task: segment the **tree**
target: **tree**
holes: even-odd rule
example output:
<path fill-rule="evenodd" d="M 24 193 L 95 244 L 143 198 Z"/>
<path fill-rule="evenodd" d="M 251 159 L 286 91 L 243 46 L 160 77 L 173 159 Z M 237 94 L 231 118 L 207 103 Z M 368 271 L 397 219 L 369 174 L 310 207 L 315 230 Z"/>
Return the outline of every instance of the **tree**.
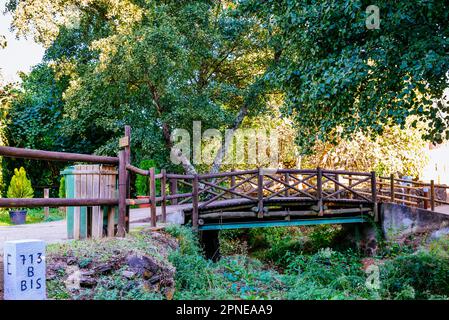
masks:
<path fill-rule="evenodd" d="M 384 128 L 394 125 L 404 126 L 408 117 L 414 114 L 417 121 L 429 123 L 425 137 L 438 142 L 449 137 L 448 124 L 448 106 L 432 99 L 438 99 L 447 85 L 447 73 L 449 69 L 448 41 L 449 31 L 449 14 L 446 1 L 433 0 L 403 1 L 378 1 L 374 4 L 380 9 L 380 29 L 367 29 L 366 24 L 367 15 L 365 10 L 372 3 L 368 1 L 353 0 L 337 1 L 265 1 L 243 0 L 241 10 L 266 22 L 270 37 L 268 42 L 276 53 L 279 62 L 267 77 L 273 85 L 278 86 L 286 93 L 285 112 L 294 116 L 299 134 L 298 141 L 303 150 L 310 150 L 316 140 L 336 142 L 360 130 L 375 135 L 381 134 Z"/>
<path fill-rule="evenodd" d="M 392 174 L 400 177 L 407 175 L 419 178 L 428 160 L 428 156 L 424 151 L 427 144 L 421 137 L 425 127 L 422 123 L 418 128 L 412 128 L 410 124 L 413 120 L 409 120 L 404 129 L 397 126 L 385 128 L 384 133 L 373 138 L 372 135 L 359 132 L 352 134 L 350 138 L 338 141 L 336 145 L 320 142 L 316 143 L 311 154 L 302 158 L 301 164 L 303 168 L 315 168 L 319 166 L 330 169 L 360 171 L 368 172 L 374 170 L 378 175 L 385 176 Z"/>
<path fill-rule="evenodd" d="M 95 136 L 95 130 L 89 131 L 90 135 L 64 134 L 62 128 L 68 120 L 64 116 L 64 104 L 62 95 L 68 84 L 68 77 L 57 78 L 52 68 L 45 64 L 41 64 L 34 67 L 29 75 L 22 74 L 22 84 L 9 85 L 8 93 L 5 97 L 3 126 L 4 140 L 10 145 L 16 147 L 57 151 L 91 153 L 98 147 L 98 143 L 103 143 L 102 138 L 107 139 L 101 135 Z M 4 179 L 9 179 L 15 167 L 22 166 L 28 168 L 28 174 L 37 186 L 56 186 L 58 182 L 59 171 L 67 164 L 58 162 L 3 158 L 2 163 Z"/>
<path fill-rule="evenodd" d="M 62 129 L 69 137 L 75 133 L 84 136 L 93 127 L 101 129 L 102 135 L 111 138 L 104 143 L 98 145 L 97 152 L 107 154 L 116 153 L 116 141 L 125 123 L 133 125 L 133 150 L 137 151 L 141 158 L 153 158 L 159 163 L 167 163 L 172 142 L 170 136 L 174 128 L 191 128 L 193 120 L 202 121 L 204 128 L 239 128 L 245 117 L 257 115 L 265 106 L 263 93 L 266 88 L 260 81 L 272 56 L 264 40 L 265 32 L 254 19 L 243 19 L 236 14 L 233 2 L 199 1 L 130 2 L 126 1 L 79 2 L 61 1 L 24 2 L 10 1 L 8 9 L 14 12 L 14 24 L 20 35 L 34 31 L 35 39 L 48 47 L 45 60 L 54 67 L 56 74 L 70 77 L 69 87 L 64 91 L 64 112 L 68 120 Z M 77 12 L 77 23 L 67 24 L 67 12 Z M 196 171 L 190 162 L 183 158 L 184 170 L 188 172 Z M 218 155 L 213 168 L 218 169 L 222 160 Z M 56 14 L 62 19 L 55 19 Z"/>

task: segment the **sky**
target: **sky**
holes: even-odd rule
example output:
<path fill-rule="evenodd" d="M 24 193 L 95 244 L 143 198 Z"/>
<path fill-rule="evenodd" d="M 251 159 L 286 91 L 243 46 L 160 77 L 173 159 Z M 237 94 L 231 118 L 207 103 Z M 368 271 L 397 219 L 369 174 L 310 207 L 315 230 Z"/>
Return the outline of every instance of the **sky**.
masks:
<path fill-rule="evenodd" d="M 0 0 L 0 35 L 4 35 L 7 39 L 8 43 L 6 49 L 0 49 L 0 72 L 4 82 L 10 82 L 19 81 L 20 79 L 17 73 L 20 71 L 27 72 L 31 71 L 31 67 L 35 65 L 41 61 L 44 53 L 44 48 L 33 41 L 33 39 L 25 39 L 23 38 L 17 39 L 14 33 L 10 31 L 10 26 L 12 19 L 11 15 L 9 13 L 5 15 L 3 13 L 5 6 L 6 0 Z"/>

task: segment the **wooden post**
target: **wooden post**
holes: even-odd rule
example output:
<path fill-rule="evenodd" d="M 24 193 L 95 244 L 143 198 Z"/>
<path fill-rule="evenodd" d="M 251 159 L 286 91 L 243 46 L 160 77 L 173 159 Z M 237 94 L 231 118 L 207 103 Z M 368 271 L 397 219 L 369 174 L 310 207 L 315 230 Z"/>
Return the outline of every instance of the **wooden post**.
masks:
<path fill-rule="evenodd" d="M 118 155 L 119 159 L 119 191 L 118 198 L 119 202 L 118 206 L 119 214 L 118 224 L 117 237 L 124 237 L 126 230 L 126 198 L 127 192 L 126 188 L 127 184 L 126 177 L 126 172 L 125 151 L 121 150 Z"/>
<path fill-rule="evenodd" d="M 107 236 L 112 238 L 115 234 L 115 218 L 116 208 L 113 206 L 109 206 L 107 212 Z M 116 176 L 114 175 L 108 175 L 106 181 L 105 186 L 107 189 L 106 195 L 107 194 L 109 198 L 115 198 L 116 196 Z"/>
<path fill-rule="evenodd" d="M 49 188 L 44 188 L 44 198 L 49 198 L 49 190 L 50 192 Z M 44 212 L 45 218 L 48 218 L 49 216 L 49 207 L 44 207 Z"/>
<path fill-rule="evenodd" d="M 352 187 L 352 175 L 349 174 L 348 177 L 348 186 L 350 190 Z M 353 196 L 352 192 L 349 192 L 348 194 L 348 198 L 351 199 L 353 198 Z"/>
<path fill-rule="evenodd" d="M 170 195 L 176 195 L 177 193 L 177 179 L 175 178 L 170 178 L 169 181 L 169 185 L 170 191 L 169 189 Z M 171 199 L 171 205 L 177 205 L 178 201 L 178 199 Z"/>
<path fill-rule="evenodd" d="M 377 189 L 376 174 L 373 170 L 371 173 L 371 189 L 373 206 L 374 220 L 375 222 L 379 221 L 378 213 L 377 194 Z"/>
<path fill-rule="evenodd" d="M 149 169 L 150 177 L 149 175 L 150 195 L 150 210 L 151 216 L 150 214 L 151 220 L 151 227 L 156 227 L 157 222 L 156 201 L 156 186 L 155 175 L 155 171 L 154 167 Z"/>
<path fill-rule="evenodd" d="M 199 192 L 199 184 L 198 175 L 196 174 L 195 173 L 192 185 L 192 226 L 195 231 L 198 230 L 198 214 L 199 216 L 198 210 L 198 206 L 199 198 L 198 200 Z"/>
<path fill-rule="evenodd" d="M 337 182 L 336 181 L 335 184 L 334 192 L 338 192 L 339 191 L 339 187 L 340 187 L 338 183 L 336 183 L 339 182 L 339 174 L 335 174 L 335 179 Z M 337 194 L 337 199 L 340 199 L 340 194 Z"/>
<path fill-rule="evenodd" d="M 411 183 L 406 183 L 405 188 L 406 192 L 405 192 L 407 195 L 410 195 L 410 188 L 408 187 L 411 187 Z M 411 200 L 412 199 L 408 196 L 405 199 L 410 202 Z"/>
<path fill-rule="evenodd" d="M 231 189 L 233 189 L 236 183 L 235 175 L 232 175 L 230 181 L 231 187 L 230 185 Z M 231 197 L 234 198 L 237 196 L 235 194 L 231 194 Z M 235 170 L 233 167 L 231 170 L 232 173 L 236 171 Z M 233 191 L 235 191 L 234 189 Z"/>
<path fill-rule="evenodd" d="M 258 218 L 263 218 L 263 213 L 264 215 L 263 208 L 263 174 L 260 168 L 259 167 L 258 176 L 258 180 L 257 178 L 258 183 L 258 187 L 257 191 L 258 197 Z"/>
<path fill-rule="evenodd" d="M 164 223 L 166 223 L 166 171 L 167 170 L 163 169 L 161 171 L 161 195 L 162 201 L 161 205 L 162 221 Z"/>
<path fill-rule="evenodd" d="M 124 148 L 125 154 L 125 160 L 126 164 L 131 164 L 131 128 L 129 125 L 125 125 L 125 137 L 127 137 L 128 143 Z M 130 178 L 130 174 L 128 170 L 126 170 L 126 198 L 129 199 L 131 198 L 131 189 Z M 126 218 L 125 222 L 126 232 L 129 232 L 129 225 L 130 221 L 129 206 L 126 206 Z"/>
<path fill-rule="evenodd" d="M 391 174 L 390 177 L 390 200 L 393 204 L 395 201 L 395 185 L 394 174 Z"/>
<path fill-rule="evenodd" d="M 285 173 L 284 176 L 285 182 L 287 184 L 283 187 L 288 188 L 285 191 L 285 196 L 288 197 L 290 192 L 290 188 L 289 190 L 288 185 L 290 185 L 289 180 L 290 180 L 290 176 L 289 173 Z"/>
<path fill-rule="evenodd" d="M 323 208 L 322 189 L 322 170 L 319 166 L 317 169 L 317 196 L 318 204 L 319 216 L 323 216 L 324 213 Z"/>
<path fill-rule="evenodd" d="M 435 189 L 434 180 L 431 180 L 430 183 L 430 202 L 431 210 L 434 211 L 435 209 Z"/>
<path fill-rule="evenodd" d="M 425 199 L 424 198 L 423 205 L 424 209 L 428 209 L 429 205 L 429 199 L 430 195 L 429 192 L 429 188 L 425 187 L 423 189 L 423 195 Z"/>

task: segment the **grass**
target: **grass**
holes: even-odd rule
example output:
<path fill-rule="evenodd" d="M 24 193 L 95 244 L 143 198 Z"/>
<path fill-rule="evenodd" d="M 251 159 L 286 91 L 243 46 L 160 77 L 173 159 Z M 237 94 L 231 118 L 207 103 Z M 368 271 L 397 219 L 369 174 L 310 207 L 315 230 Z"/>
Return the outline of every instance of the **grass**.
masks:
<path fill-rule="evenodd" d="M 27 209 L 26 224 L 30 224 L 37 223 L 54 221 L 61 220 L 65 218 L 65 212 L 55 208 L 51 208 L 48 217 L 45 217 L 43 208 L 35 208 L 31 209 Z M 9 226 L 13 225 L 10 220 L 9 214 L 9 210 L 0 210 L 0 226 Z"/>

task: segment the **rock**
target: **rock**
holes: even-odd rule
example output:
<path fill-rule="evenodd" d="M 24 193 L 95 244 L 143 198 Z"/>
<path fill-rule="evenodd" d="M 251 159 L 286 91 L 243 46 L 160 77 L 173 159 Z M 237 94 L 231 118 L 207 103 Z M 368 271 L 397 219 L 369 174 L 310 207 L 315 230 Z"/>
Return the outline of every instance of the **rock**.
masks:
<path fill-rule="evenodd" d="M 80 279 L 80 287 L 87 288 L 92 288 L 96 286 L 97 282 L 95 279 L 91 278 L 86 278 L 84 279 Z"/>
<path fill-rule="evenodd" d="M 86 276 L 82 274 L 81 275 L 79 279 L 79 283 L 80 287 L 87 288 L 91 288 L 97 285 L 97 280 L 89 276 Z"/>
<path fill-rule="evenodd" d="M 449 227 L 448 227 L 433 231 L 429 237 L 428 243 L 429 242 L 435 240 L 436 240 L 449 234 Z"/>
<path fill-rule="evenodd" d="M 106 263 L 99 265 L 94 268 L 95 273 L 100 274 L 106 274 L 110 272 L 114 269 L 114 267 L 112 263 Z"/>
<path fill-rule="evenodd" d="M 71 257 L 67 258 L 67 264 L 69 265 L 73 265 L 77 263 L 77 259 L 74 257 Z"/>
<path fill-rule="evenodd" d="M 158 282 L 161 280 L 161 276 L 159 275 L 156 275 L 152 276 L 149 280 L 149 282 L 152 284 L 154 284 Z"/>
<path fill-rule="evenodd" d="M 161 268 L 158 263 L 155 259 L 149 256 L 131 255 L 127 257 L 127 263 L 131 271 L 136 273 L 147 278 L 149 278 L 154 274 L 158 273 Z"/>
<path fill-rule="evenodd" d="M 136 273 L 128 270 L 124 270 L 122 273 L 122 276 L 128 279 L 131 279 L 135 277 Z"/>
<path fill-rule="evenodd" d="M 165 289 L 165 293 L 164 293 L 167 300 L 172 300 L 175 292 L 175 289 L 171 287 Z"/>

